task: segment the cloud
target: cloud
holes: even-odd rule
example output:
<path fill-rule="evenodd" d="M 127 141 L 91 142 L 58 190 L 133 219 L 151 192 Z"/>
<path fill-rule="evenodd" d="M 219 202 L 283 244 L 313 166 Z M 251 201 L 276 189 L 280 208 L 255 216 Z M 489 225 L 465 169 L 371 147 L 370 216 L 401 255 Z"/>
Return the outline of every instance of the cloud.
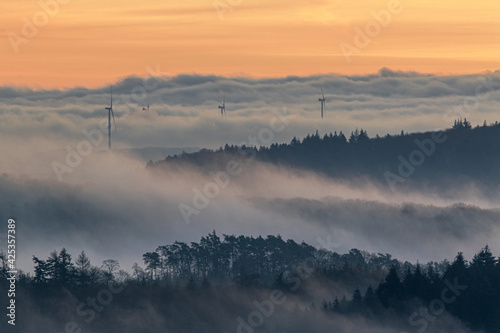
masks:
<path fill-rule="evenodd" d="M 181 75 L 162 79 L 158 82 L 151 78 L 147 81 L 139 77 L 127 77 L 114 85 L 115 98 L 114 107 L 118 120 L 118 125 L 123 131 L 117 135 L 116 145 L 136 147 L 149 146 L 194 146 L 215 147 L 227 143 L 237 143 L 256 133 L 271 117 L 273 108 L 286 106 L 289 112 L 297 116 L 292 123 L 276 140 L 288 141 L 294 136 L 304 136 L 318 128 L 321 132 L 340 131 L 349 132 L 358 126 L 366 129 L 370 135 L 400 132 L 401 128 L 411 132 L 451 126 L 451 122 L 442 119 L 454 107 L 463 105 L 466 98 L 475 98 L 476 87 L 480 93 L 490 93 L 474 110 L 466 110 L 473 124 L 482 123 L 485 119 L 491 122 L 495 120 L 496 105 L 499 99 L 500 77 L 498 73 L 456 76 L 440 76 L 382 69 L 378 74 L 359 76 L 323 75 L 303 77 L 292 76 L 272 79 L 256 79 L 241 77 L 223 77 L 212 75 Z M 109 87 L 90 89 L 81 87 L 67 90 L 35 90 L 26 88 L 0 87 L 0 131 L 12 137 L 32 137 L 50 133 L 60 143 L 77 142 L 81 137 L 81 130 L 98 127 L 100 120 L 106 121 L 105 106 L 109 105 Z M 326 119 L 320 121 L 318 97 L 323 86 L 327 99 Z M 221 101 L 226 93 L 228 117 L 224 120 L 219 115 L 217 107 Z M 141 110 L 147 99 L 151 102 L 151 114 L 145 115 Z M 483 77 L 491 82 L 491 92 L 481 84 Z M 12 128 L 11 123 L 18 124 Z"/>

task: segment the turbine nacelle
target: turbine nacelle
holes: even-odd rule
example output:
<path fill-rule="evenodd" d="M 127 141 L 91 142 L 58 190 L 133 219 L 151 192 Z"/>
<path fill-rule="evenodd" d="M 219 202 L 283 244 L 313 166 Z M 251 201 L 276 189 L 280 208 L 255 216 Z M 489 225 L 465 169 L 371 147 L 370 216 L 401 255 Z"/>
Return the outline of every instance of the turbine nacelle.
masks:
<path fill-rule="evenodd" d="M 111 95 L 110 106 L 105 108 L 108 112 L 108 149 L 111 149 L 111 118 L 112 116 L 113 120 L 115 131 L 116 129 L 116 124 L 113 110 L 112 105 L 113 100 L 113 96 L 112 85 L 111 87 Z"/>
<path fill-rule="evenodd" d="M 321 102 L 321 118 L 323 118 L 326 111 L 326 99 L 324 95 L 323 88 L 321 88 L 322 96 L 322 98 L 320 98 L 317 100 Z"/>
<path fill-rule="evenodd" d="M 224 116 L 226 114 L 225 103 L 225 93 L 224 96 L 222 105 L 219 105 L 218 107 L 221 111 L 221 116 Z"/>

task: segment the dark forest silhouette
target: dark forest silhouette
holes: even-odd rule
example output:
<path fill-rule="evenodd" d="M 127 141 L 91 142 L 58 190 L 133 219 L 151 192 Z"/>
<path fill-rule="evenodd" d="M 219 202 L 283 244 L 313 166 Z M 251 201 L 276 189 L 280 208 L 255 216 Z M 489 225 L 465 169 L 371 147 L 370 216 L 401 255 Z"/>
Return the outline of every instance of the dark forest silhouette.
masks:
<path fill-rule="evenodd" d="M 465 184 L 469 182 L 476 182 L 486 187 L 493 188 L 500 184 L 500 156 L 497 151 L 500 146 L 500 126 L 497 122 L 493 124 L 472 127 L 468 120 L 455 120 L 453 127 L 445 130 L 420 133 L 406 133 L 370 138 L 364 129 L 354 130 L 348 135 L 338 132 L 321 135 L 317 132 L 300 140 L 294 137 L 290 143 L 272 144 L 268 147 L 257 147 L 226 145 L 216 150 L 202 149 L 200 152 L 170 156 L 161 161 L 147 163 L 150 169 L 161 170 L 163 166 L 182 167 L 186 165 L 207 171 L 222 170 L 229 160 L 256 161 L 314 171 L 327 176 L 339 179 L 366 177 L 380 184 L 387 185 L 386 172 L 401 176 L 397 171 L 400 164 L 399 155 L 408 162 L 411 152 L 422 151 L 425 160 L 416 167 L 400 186 L 424 186 L 438 187 L 444 183 Z M 443 142 L 434 142 L 433 147 L 429 146 L 429 140 L 439 135 Z"/>
<path fill-rule="evenodd" d="M 118 261 L 111 259 L 105 260 L 100 267 L 94 266 L 83 251 L 74 259 L 65 249 L 52 252 L 46 260 L 33 256 L 34 273 L 19 272 L 18 277 L 20 304 L 26 299 L 29 306 L 23 310 L 39 312 L 55 320 L 65 320 L 52 312 L 54 307 L 78 307 L 74 300 L 85 300 L 90 295 L 98 294 L 104 288 L 122 288 L 124 292 L 114 295 L 117 300 L 111 307 L 117 311 L 132 311 L 141 306 L 137 299 L 145 300 L 172 322 L 169 327 L 181 328 L 189 318 L 175 318 L 172 302 L 176 301 L 188 306 L 194 306 L 195 311 L 202 311 L 198 302 L 215 302 L 217 308 L 238 307 L 233 295 L 245 295 L 270 290 L 279 290 L 285 295 L 292 295 L 298 299 L 309 299 L 307 284 L 340 285 L 353 293 L 330 298 L 324 297 L 322 303 L 313 304 L 300 312 L 302 316 L 312 316 L 319 311 L 332 316 L 361 316 L 376 322 L 395 317 L 404 323 L 404 318 L 412 318 L 416 329 L 425 325 L 417 309 L 427 307 L 440 315 L 445 312 L 458 318 L 470 329 L 497 333 L 500 328 L 500 262 L 486 245 L 468 262 L 460 252 L 452 262 L 445 260 L 439 263 L 415 264 L 399 262 L 389 254 L 374 254 L 354 249 L 345 254 L 340 254 L 324 249 L 317 249 L 305 243 L 299 243 L 276 236 L 252 237 L 224 235 L 222 239 L 214 232 L 195 243 L 173 242 L 143 255 L 144 268 L 134 263 L 131 273 L 121 270 Z M 3 251 L 0 258 L 1 293 L 6 292 L 7 261 Z M 202 321 L 190 324 L 201 329 L 214 326 L 210 319 L 199 319 L 198 314 L 192 318 Z M 116 325 L 107 318 L 106 322 L 97 320 L 96 328 L 105 329 L 106 325 Z M 84 318 L 94 320 L 89 307 Z"/>

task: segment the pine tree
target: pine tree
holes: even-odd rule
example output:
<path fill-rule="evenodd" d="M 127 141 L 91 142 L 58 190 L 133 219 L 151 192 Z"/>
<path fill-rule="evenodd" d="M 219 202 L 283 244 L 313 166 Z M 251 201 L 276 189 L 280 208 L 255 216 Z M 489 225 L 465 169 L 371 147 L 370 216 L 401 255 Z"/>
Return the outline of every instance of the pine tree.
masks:
<path fill-rule="evenodd" d="M 34 268 L 34 272 L 35 274 L 34 279 L 34 283 L 37 284 L 43 284 L 47 283 L 48 278 L 47 277 L 48 272 L 47 269 L 47 265 L 45 261 L 37 258 L 35 255 L 32 260 L 33 260 L 35 265 Z"/>
<path fill-rule="evenodd" d="M 463 280 L 467 279 L 468 272 L 467 271 L 467 261 L 465 260 L 462 252 L 459 252 L 455 258 L 452 264 L 449 266 L 444 275 L 444 279 L 452 280 L 457 277 Z"/>
<path fill-rule="evenodd" d="M 351 301 L 353 306 L 354 311 L 358 311 L 362 308 L 363 304 L 363 298 L 360 290 L 358 287 L 354 290 Z"/>
<path fill-rule="evenodd" d="M 362 129 L 361 129 L 357 139 L 357 142 L 362 142 L 369 141 L 369 138 L 367 132 Z"/>
<path fill-rule="evenodd" d="M 376 309 L 378 304 L 378 300 L 374 290 L 370 284 L 366 291 L 365 296 L 363 300 L 365 307 L 369 309 L 374 310 Z"/>
<path fill-rule="evenodd" d="M 91 267 L 90 259 L 87 257 L 84 251 L 82 251 L 79 255 L 75 261 L 75 267 L 76 277 L 78 285 L 83 286 L 88 285 L 90 281 L 89 280 L 90 275 Z"/>
<path fill-rule="evenodd" d="M 489 273 L 491 274 L 495 268 L 497 261 L 497 260 L 492 254 L 491 250 L 490 250 L 488 245 L 486 245 L 481 251 L 474 256 L 472 261 L 471 264 L 471 269 L 476 270 L 481 270 L 485 273 Z"/>
<path fill-rule="evenodd" d="M 337 296 L 336 296 L 334 301 L 333 304 L 333 310 L 338 312 L 340 309 L 340 303 Z"/>
<path fill-rule="evenodd" d="M 395 266 L 392 266 L 389 272 L 385 278 L 385 281 L 381 283 L 377 289 L 376 293 L 380 301 L 385 307 L 394 306 L 401 299 L 402 295 L 402 284 L 398 274 Z"/>

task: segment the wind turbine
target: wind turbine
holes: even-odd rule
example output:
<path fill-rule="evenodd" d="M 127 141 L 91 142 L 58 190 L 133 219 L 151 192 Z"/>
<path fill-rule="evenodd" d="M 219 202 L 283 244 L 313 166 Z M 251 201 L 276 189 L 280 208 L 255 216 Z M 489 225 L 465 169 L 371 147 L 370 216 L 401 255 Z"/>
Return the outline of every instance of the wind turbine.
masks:
<path fill-rule="evenodd" d="M 218 107 L 221 111 L 221 116 L 224 116 L 226 114 L 225 103 L 225 93 L 224 95 L 222 107 L 220 104 Z"/>
<path fill-rule="evenodd" d="M 112 85 L 111 88 L 111 94 L 110 107 L 105 107 L 106 110 L 108 110 L 108 148 L 111 149 L 111 116 L 113 117 L 113 121 L 115 129 L 116 129 L 115 117 L 114 116 L 112 105 L 113 100 L 112 93 Z"/>
<path fill-rule="evenodd" d="M 143 107 L 142 110 L 148 112 L 149 110 L 150 102 L 149 104 L 149 99 L 147 99 L 147 107 Z"/>
<path fill-rule="evenodd" d="M 322 119 L 324 115 L 324 111 L 326 114 L 326 98 L 324 97 L 323 88 L 321 87 L 322 94 L 322 98 L 320 98 L 317 100 L 321 102 L 321 117 Z"/>

